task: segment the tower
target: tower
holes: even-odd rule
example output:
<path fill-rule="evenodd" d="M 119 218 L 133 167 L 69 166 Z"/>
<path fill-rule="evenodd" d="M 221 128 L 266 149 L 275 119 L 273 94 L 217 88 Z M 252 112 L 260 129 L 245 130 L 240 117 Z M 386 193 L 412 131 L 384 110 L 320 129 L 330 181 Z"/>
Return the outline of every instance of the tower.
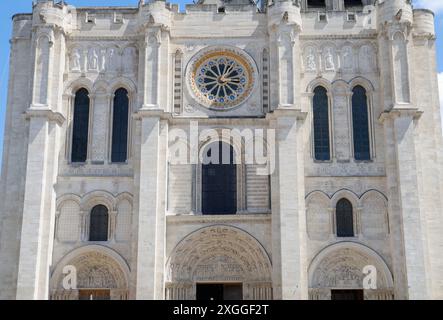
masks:
<path fill-rule="evenodd" d="M 427 88 L 431 87 L 436 88 L 436 81 L 434 48 L 433 16 L 429 11 L 413 10 L 410 1 L 402 0 L 378 2 L 378 35 L 381 87 L 381 100 L 384 104 L 384 112 L 380 117 L 384 127 L 386 150 L 386 167 L 390 204 L 390 217 L 392 232 L 391 249 L 393 253 L 393 273 L 396 280 L 396 296 L 400 298 L 419 299 L 428 299 L 437 287 L 441 287 L 441 259 L 437 249 L 441 246 L 441 239 L 436 234 L 441 233 L 442 219 L 439 211 L 441 207 L 441 136 L 437 91 L 427 96 Z"/>

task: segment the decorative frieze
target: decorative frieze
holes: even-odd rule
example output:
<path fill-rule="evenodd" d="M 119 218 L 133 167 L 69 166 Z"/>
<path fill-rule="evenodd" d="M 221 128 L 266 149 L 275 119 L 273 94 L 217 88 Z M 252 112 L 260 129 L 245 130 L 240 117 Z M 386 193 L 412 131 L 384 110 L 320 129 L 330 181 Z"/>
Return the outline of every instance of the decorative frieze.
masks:
<path fill-rule="evenodd" d="M 138 50 L 135 46 L 131 45 L 121 48 L 120 45 L 115 44 L 111 45 L 104 43 L 98 46 L 94 46 L 89 44 L 84 44 L 80 43 L 72 46 L 68 53 L 69 71 L 73 73 L 116 73 L 128 75 L 133 75 L 137 73 L 138 63 Z"/>
<path fill-rule="evenodd" d="M 373 46 L 372 42 L 355 42 L 343 41 L 330 45 L 330 41 L 326 42 L 318 41 L 309 41 L 304 45 L 303 52 L 303 71 L 307 73 L 318 73 L 339 72 L 349 74 L 356 73 L 369 74 L 378 72 L 377 59 L 376 51 Z"/>

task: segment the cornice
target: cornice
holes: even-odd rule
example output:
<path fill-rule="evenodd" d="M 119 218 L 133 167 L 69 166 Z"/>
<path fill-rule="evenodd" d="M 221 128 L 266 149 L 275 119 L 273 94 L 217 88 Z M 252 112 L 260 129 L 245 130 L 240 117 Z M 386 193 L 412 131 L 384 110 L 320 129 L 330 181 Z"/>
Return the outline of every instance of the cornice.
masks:
<path fill-rule="evenodd" d="M 369 33 L 364 35 L 346 34 L 338 34 L 332 35 L 334 34 L 320 35 L 306 35 L 300 34 L 300 40 L 353 40 L 376 40 L 379 33 L 375 32 L 373 33 Z"/>
<path fill-rule="evenodd" d="M 48 107 L 41 108 L 39 107 L 35 107 L 31 106 L 24 114 L 26 119 L 41 117 L 48 119 L 50 121 L 52 121 L 56 122 L 60 127 L 64 123 L 66 119 L 65 118 L 61 113 L 53 111 L 53 110 Z"/>
<path fill-rule="evenodd" d="M 185 215 L 167 215 L 167 222 L 173 224 L 188 224 L 203 223 L 216 224 L 223 223 L 246 222 L 250 222 L 269 223 L 271 220 L 271 214 L 262 213 L 264 214 L 248 214 L 226 215 L 193 215 L 189 214 Z"/>
<path fill-rule="evenodd" d="M 80 35 L 82 36 L 72 35 L 68 35 L 66 40 L 73 41 L 137 41 L 142 40 L 144 39 L 144 35 L 124 36 L 98 36 L 94 35 L 90 36 Z"/>

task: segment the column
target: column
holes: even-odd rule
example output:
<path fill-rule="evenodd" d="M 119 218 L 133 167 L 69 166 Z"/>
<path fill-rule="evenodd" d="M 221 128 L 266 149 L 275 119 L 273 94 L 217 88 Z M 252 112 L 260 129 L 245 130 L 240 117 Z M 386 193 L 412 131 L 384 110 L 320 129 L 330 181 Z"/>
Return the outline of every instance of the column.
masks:
<path fill-rule="evenodd" d="M 164 243 L 166 234 L 165 229 L 165 206 L 166 184 L 166 172 L 167 122 L 160 120 L 160 113 L 150 112 L 143 112 L 140 119 L 141 123 L 140 159 L 139 178 L 140 183 L 139 196 L 138 231 L 137 267 L 136 284 L 136 299 L 148 300 L 159 299 L 163 299 L 164 293 L 163 275 L 164 265 Z"/>
<path fill-rule="evenodd" d="M 34 68 L 33 91 L 32 105 L 36 107 L 48 107 L 50 104 L 49 92 L 51 87 L 51 82 L 52 66 L 51 62 L 53 58 L 54 33 L 51 28 L 42 28 L 34 35 L 35 39 L 35 53 Z"/>
<path fill-rule="evenodd" d="M 305 220 L 303 154 L 299 122 L 301 121 L 299 110 L 276 110 L 270 126 L 276 130 L 275 153 L 275 170 L 271 177 L 272 229 L 273 281 L 274 299 L 308 299 L 308 294 L 306 252 L 306 224 Z"/>
<path fill-rule="evenodd" d="M 348 102 L 351 98 L 350 93 L 346 92 L 346 88 L 335 87 L 332 95 L 328 92 L 329 99 L 333 102 L 333 111 L 334 133 L 334 156 L 338 162 L 348 162 L 350 159 L 351 148 L 350 145 L 350 139 L 349 137 L 351 129 L 349 116 L 351 108 Z"/>
<path fill-rule="evenodd" d="M 159 29 L 150 32 L 146 35 L 145 46 L 145 58 L 144 63 L 145 67 L 144 72 L 144 91 L 143 108 L 158 109 L 159 107 L 159 86 L 158 86 L 160 77 L 159 72 L 159 52 L 161 32 Z"/>
<path fill-rule="evenodd" d="M 93 103 L 93 107 L 90 109 L 93 113 L 92 130 L 92 147 L 90 151 L 91 163 L 96 164 L 104 164 L 107 157 L 107 147 L 108 143 L 107 138 L 109 130 L 109 117 L 111 108 L 110 107 L 110 102 L 111 96 L 105 93 L 98 93 L 91 97 L 91 102 Z"/>

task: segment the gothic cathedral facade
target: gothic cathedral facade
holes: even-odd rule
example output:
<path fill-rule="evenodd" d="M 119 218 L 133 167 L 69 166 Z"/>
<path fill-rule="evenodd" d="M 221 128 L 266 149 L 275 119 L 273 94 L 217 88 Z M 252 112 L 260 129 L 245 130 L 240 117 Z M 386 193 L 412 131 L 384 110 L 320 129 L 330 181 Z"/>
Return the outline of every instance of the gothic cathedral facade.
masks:
<path fill-rule="evenodd" d="M 1 187 L 0 220 L 0 298 L 5 299 L 297 299 L 443 299 L 443 153 L 437 78 L 434 18 L 432 11 L 414 9 L 410 0 L 272 0 L 257 4 L 251 0 L 201 0 L 180 11 L 178 5 L 159 0 L 141 1 L 134 7 L 74 7 L 62 1 L 36 0 L 31 13 L 14 15 Z"/>

